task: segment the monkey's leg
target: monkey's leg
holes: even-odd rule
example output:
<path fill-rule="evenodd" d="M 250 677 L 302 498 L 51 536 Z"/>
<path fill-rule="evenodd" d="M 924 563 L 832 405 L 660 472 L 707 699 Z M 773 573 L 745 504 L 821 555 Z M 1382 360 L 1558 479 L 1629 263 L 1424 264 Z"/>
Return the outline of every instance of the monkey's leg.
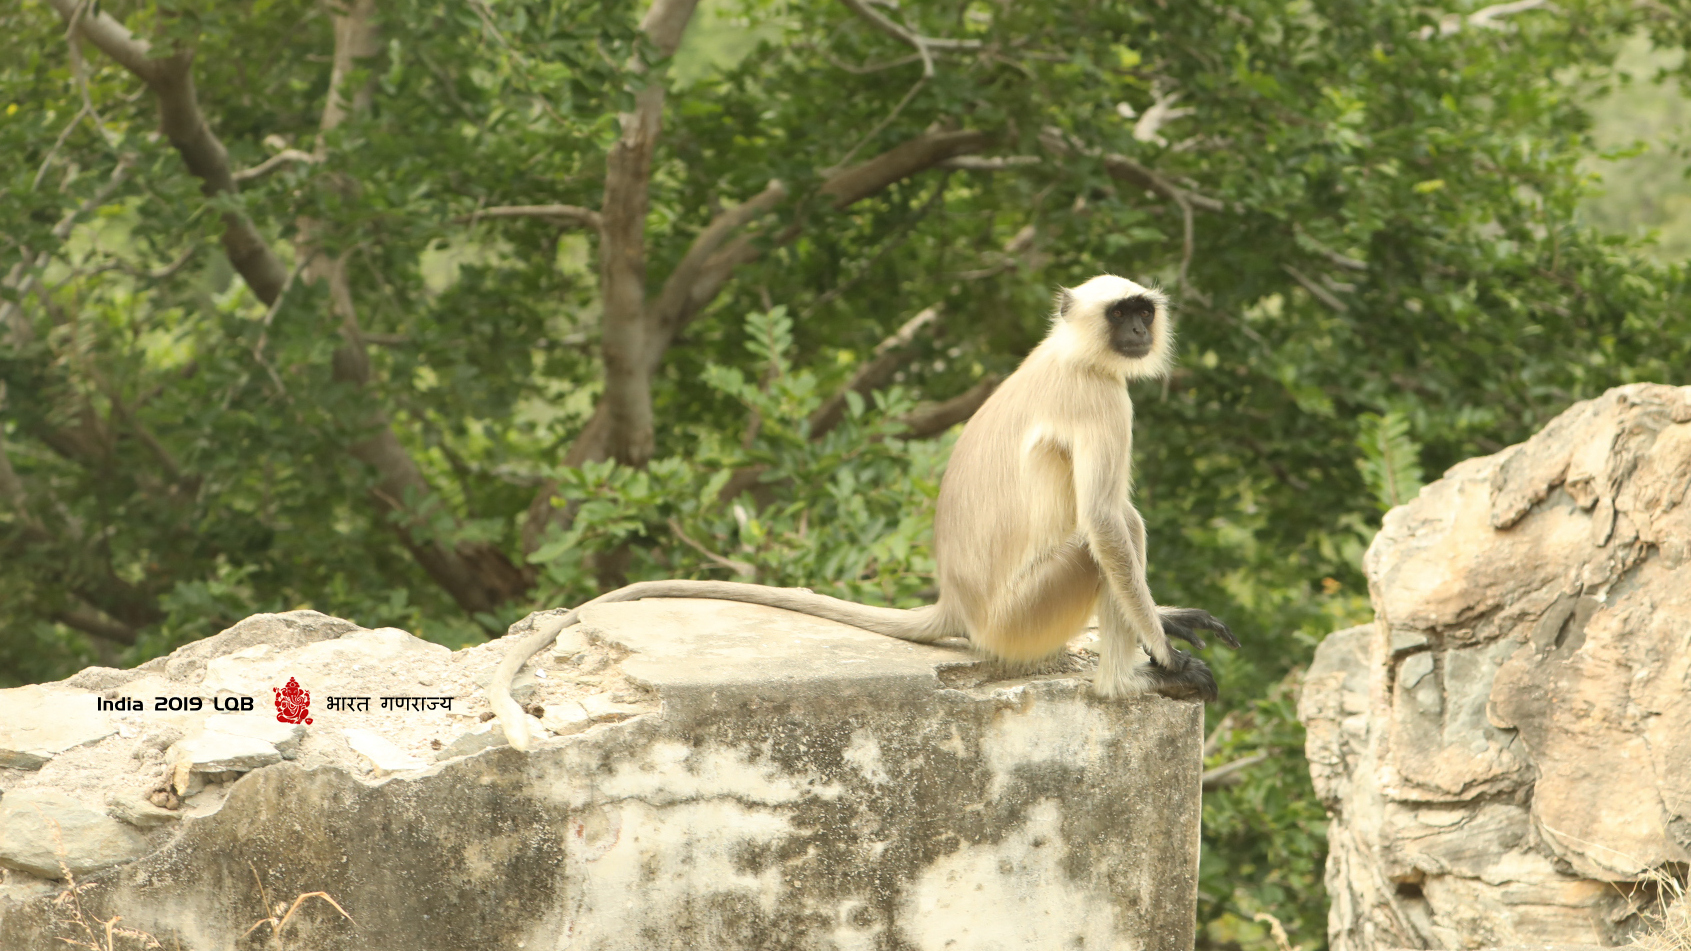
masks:
<path fill-rule="evenodd" d="M 995 598 L 985 616 L 971 619 L 970 638 L 974 646 L 1000 659 L 1019 662 L 1041 660 L 1058 652 L 1082 629 L 1093 608 L 1101 583 L 1099 570 L 1081 538 L 1077 538 L 1025 564 Z"/>
<path fill-rule="evenodd" d="M 1209 668 L 1196 656 L 1168 647 L 1169 661 L 1160 663 L 1156 658 L 1142 659 L 1138 634 L 1112 593 L 1105 589 L 1098 602 L 1101 641 L 1100 664 L 1094 690 L 1106 699 L 1153 692 L 1175 699 L 1215 700 L 1218 695 L 1217 685 Z"/>
<path fill-rule="evenodd" d="M 1227 625 L 1208 612 L 1201 609 L 1159 606 L 1155 610 L 1162 643 L 1166 643 L 1169 638 L 1179 638 L 1199 650 L 1208 646 L 1198 631 L 1204 629 L 1212 632 L 1225 644 L 1236 651 L 1241 645 Z M 1136 567 L 1136 576 L 1143 581 L 1145 566 L 1148 560 L 1145 526 L 1142 517 L 1130 506 L 1125 516 Z M 1153 659 L 1162 659 L 1153 645 L 1146 646 Z M 1142 587 L 1143 597 L 1150 603 L 1149 587 Z"/>

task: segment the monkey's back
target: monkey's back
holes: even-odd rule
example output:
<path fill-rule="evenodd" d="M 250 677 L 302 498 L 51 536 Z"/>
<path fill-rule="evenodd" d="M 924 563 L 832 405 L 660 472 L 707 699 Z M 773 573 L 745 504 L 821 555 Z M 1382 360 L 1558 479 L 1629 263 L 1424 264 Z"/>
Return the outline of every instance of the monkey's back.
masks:
<path fill-rule="evenodd" d="M 1076 594 L 1081 589 L 1071 582 L 1061 604 L 1051 604 L 1049 629 L 1036 631 L 1005 630 L 1030 626 L 1006 597 L 1025 598 L 1029 586 L 1059 558 L 1090 565 L 1090 555 L 1075 551 L 1080 526 L 1069 437 L 1082 425 L 1126 433 L 1130 440 L 1132 409 L 1123 384 L 1064 368 L 1054 347 L 1042 343 L 969 420 L 955 445 L 940 490 L 935 517 L 935 548 L 942 608 L 965 625 L 978 645 L 1001 656 L 1041 656 L 1062 645 L 1091 612 L 1093 595 Z"/>

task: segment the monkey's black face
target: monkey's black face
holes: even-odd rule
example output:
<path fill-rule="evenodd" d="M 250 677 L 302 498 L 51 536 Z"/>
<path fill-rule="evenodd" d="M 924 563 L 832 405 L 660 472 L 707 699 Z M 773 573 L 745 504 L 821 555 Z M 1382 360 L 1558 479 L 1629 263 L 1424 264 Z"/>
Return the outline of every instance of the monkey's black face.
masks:
<path fill-rule="evenodd" d="M 1110 330 L 1110 341 L 1112 348 L 1123 356 L 1134 359 L 1143 358 L 1151 352 L 1154 342 L 1153 326 L 1156 316 L 1156 305 L 1151 299 L 1143 295 L 1137 295 L 1112 302 L 1104 311 Z"/>

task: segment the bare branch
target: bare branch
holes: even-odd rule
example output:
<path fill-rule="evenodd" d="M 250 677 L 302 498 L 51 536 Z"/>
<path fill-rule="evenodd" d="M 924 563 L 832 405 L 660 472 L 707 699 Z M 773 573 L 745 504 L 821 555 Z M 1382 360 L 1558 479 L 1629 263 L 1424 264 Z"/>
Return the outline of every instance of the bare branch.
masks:
<path fill-rule="evenodd" d="M 257 166 L 233 173 L 231 177 L 233 182 L 239 184 L 259 179 L 267 175 L 286 164 L 297 163 L 314 163 L 321 160 L 317 155 L 290 148 L 277 153 Z"/>
<path fill-rule="evenodd" d="M 1173 104 L 1180 98 L 1181 92 L 1164 92 L 1158 83 L 1153 82 L 1153 102 L 1137 119 L 1132 134 L 1135 140 L 1165 147 L 1169 144 L 1160 133 L 1161 127 L 1174 119 L 1193 114 L 1194 110 L 1190 108 L 1175 108 Z"/>
<path fill-rule="evenodd" d="M 713 299 L 736 266 L 757 254 L 738 232 L 775 207 L 789 193 L 782 182 L 773 179 L 758 195 L 718 214 L 695 238 L 684 256 L 671 273 L 651 309 L 647 345 L 650 362 L 658 361 L 675 336 L 695 314 Z"/>
<path fill-rule="evenodd" d="M 1238 720 L 1238 710 L 1227 712 L 1205 740 L 1201 756 L 1206 759 L 1218 752 L 1221 743 L 1229 738 Z"/>
<path fill-rule="evenodd" d="M 1038 156 L 1013 156 L 991 157 L 959 156 L 938 163 L 941 168 L 972 171 L 996 171 L 1042 164 L 1044 160 Z"/>
<path fill-rule="evenodd" d="M 682 37 L 695 11 L 697 0 L 655 0 L 641 21 L 640 28 L 665 57 L 673 55 L 679 46 Z"/>
<path fill-rule="evenodd" d="M 1340 253 L 1331 249 L 1308 234 L 1300 225 L 1293 229 L 1299 243 L 1336 266 L 1356 272 L 1366 272 L 1369 266 L 1366 262 Z"/>
<path fill-rule="evenodd" d="M 190 244 L 174 261 L 162 268 L 139 273 L 141 277 L 154 281 L 164 281 L 182 270 L 197 255 L 198 247 Z"/>
<path fill-rule="evenodd" d="M 1509 28 L 1508 24 L 1501 22 L 1503 18 L 1534 9 L 1557 9 L 1549 0 L 1513 0 L 1513 1 L 1486 6 L 1465 16 L 1459 13 L 1447 13 L 1440 18 L 1437 26 L 1426 26 L 1412 34 L 1423 40 L 1429 39 L 1435 36 L 1444 37 L 1459 33 L 1465 25 L 1483 29 L 1504 30 Z"/>
<path fill-rule="evenodd" d="M 1308 277 L 1293 266 L 1287 264 L 1282 266 L 1284 271 L 1313 296 L 1336 312 L 1341 314 L 1348 313 L 1348 306 L 1330 291 Z"/>
<path fill-rule="evenodd" d="M 357 66 L 357 60 L 372 57 L 381 51 L 374 20 L 375 0 L 354 0 L 347 6 L 331 4 L 335 36 L 330 82 L 320 122 L 316 156 L 320 161 L 325 155 L 326 146 L 322 134 L 336 128 L 352 113 L 364 111 L 371 101 L 372 85 L 368 81 L 355 90 L 351 104 L 345 98 L 349 78 Z"/>
<path fill-rule="evenodd" d="M 138 630 L 115 619 L 103 612 L 87 605 L 75 605 L 49 614 L 52 619 L 91 636 L 125 645 L 133 645 L 138 638 Z"/>
<path fill-rule="evenodd" d="M 59 150 L 87 113 L 85 108 L 79 110 L 63 128 L 53 144 L 48 150 L 31 183 L 30 190 L 37 188 L 50 170 Z"/>
<path fill-rule="evenodd" d="M 118 389 L 98 367 L 90 360 L 85 371 L 96 386 L 107 397 L 113 412 L 147 448 L 164 469 L 171 483 L 179 485 L 183 484 L 183 472 L 173 456 L 145 423 L 135 414 Z"/>
<path fill-rule="evenodd" d="M 1030 223 L 1022 228 L 1007 242 L 996 263 L 983 268 L 957 272 L 952 275 L 961 280 L 978 280 L 994 276 L 1016 268 L 1022 264 L 1022 255 L 1032 248 L 1038 233 L 1036 227 Z"/>
<path fill-rule="evenodd" d="M 650 442 L 650 382 L 675 336 L 723 290 L 737 268 L 758 258 L 760 251 L 752 236 L 742 232 L 729 238 L 734 226 L 739 228 L 777 203 L 785 194 L 773 183 L 761 194 L 724 214 L 736 217 L 719 218 L 698 237 L 642 322 L 629 315 L 621 319 L 621 333 L 634 339 L 613 340 L 609 294 L 602 343 L 607 369 L 607 391 L 584 428 L 573 440 L 562 461 L 566 467 L 617 457 L 627 449 L 626 409 L 619 419 L 618 403 L 634 401 L 647 417 L 646 440 Z M 950 158 L 983 148 L 989 137 L 978 131 L 927 133 L 828 179 L 821 191 L 836 197 L 835 208 L 846 206 Z M 558 486 L 550 481 L 538 491 L 527 511 L 522 532 L 524 550 L 534 551 L 553 523 L 567 523 L 572 512 L 555 508 L 550 502 Z M 645 365 L 636 376 L 622 369 L 634 343 L 644 347 Z M 601 243 L 602 287 L 611 264 L 613 241 Z M 792 242 L 802 231 L 796 224 L 771 237 L 772 244 Z M 639 286 L 643 298 L 644 250 L 635 244 L 641 278 Z M 720 246 L 700 260 L 700 255 L 717 242 Z M 611 199 L 612 184 L 607 174 L 607 204 Z M 621 393 L 610 385 L 619 373 Z M 619 305 L 626 315 L 631 301 Z M 613 216 L 605 214 L 607 232 Z"/>
<path fill-rule="evenodd" d="M 559 204 L 538 205 L 498 206 L 480 209 L 473 214 L 457 216 L 454 220 L 458 223 L 473 225 L 484 219 L 539 218 L 547 219 L 560 226 L 573 225 L 597 231 L 602 227 L 602 218 L 599 212 L 578 206 Z"/>
<path fill-rule="evenodd" d="M 809 416 L 811 439 L 819 438 L 837 425 L 843 418 L 848 405 L 847 394 L 854 392 L 864 396 L 883 385 L 909 357 L 904 352 L 916 338 L 917 334 L 938 321 L 941 313 L 941 304 L 935 304 L 921 311 L 905 323 L 894 333 L 879 343 L 875 349 L 873 358 L 858 369 L 849 382 L 825 401 Z"/>
<path fill-rule="evenodd" d="M 949 159 L 981 150 L 990 142 L 987 133 L 977 130 L 961 130 L 926 134 L 903 143 L 863 163 L 832 175 L 821 187 L 821 193 L 834 198 L 833 207 L 842 209 L 889 186 L 894 183 Z"/>
<path fill-rule="evenodd" d="M 649 459 L 654 446 L 645 311 L 646 257 L 644 243 L 650 171 L 659 131 L 665 89 L 655 81 L 636 94 L 634 111 L 621 116 L 622 134 L 607 156 L 600 245 L 602 317 L 601 353 L 605 368 L 605 401 L 608 407 L 611 454 L 626 465 L 641 466 Z"/>
<path fill-rule="evenodd" d="M 683 529 L 678 519 L 671 517 L 668 521 L 671 531 L 683 542 L 714 563 L 727 568 L 746 578 L 753 578 L 756 574 L 756 567 L 746 562 L 725 557 L 709 550 L 704 546 L 690 537 Z"/>
<path fill-rule="evenodd" d="M 1194 208 L 1212 212 L 1223 212 L 1227 207 L 1222 201 L 1179 187 L 1155 171 L 1125 156 L 1110 154 L 1103 157 L 1106 172 L 1112 177 L 1163 196 L 1168 199 L 1189 204 Z"/>
<path fill-rule="evenodd" d="M 935 403 L 923 403 L 902 419 L 907 431 L 906 438 L 928 438 L 942 434 L 953 426 L 970 418 L 991 395 L 1001 381 L 995 376 L 989 376 L 968 390 L 955 397 Z"/>
<path fill-rule="evenodd" d="M 1 284 L 17 290 L 18 301 L 0 301 L 0 329 L 10 328 L 15 342 L 26 342 L 33 334 L 29 322 L 21 319 L 22 311 L 21 299 L 29 290 L 34 281 L 33 271 L 46 265 L 49 255 L 47 251 L 32 256 L 26 248 L 18 262 L 11 268 Z M 55 239 L 62 241 L 68 236 L 78 220 L 104 204 L 121 185 L 134 165 L 135 157 L 127 154 L 120 157 L 106 183 L 75 209 L 65 214 L 55 225 L 51 233 Z"/>
<path fill-rule="evenodd" d="M 1242 771 L 1266 760 L 1272 755 L 1272 751 L 1266 750 L 1254 753 L 1218 767 L 1204 771 L 1202 775 L 1202 787 L 1204 791 L 1212 791 L 1243 782 Z"/>
<path fill-rule="evenodd" d="M 267 344 L 268 332 L 290 288 L 310 259 L 302 253 L 302 260 L 291 269 L 276 297 L 269 305 L 260 322 L 260 332 L 252 350 L 255 361 L 265 368 L 280 393 L 285 393 L 285 387 L 276 371 L 264 356 L 264 350 Z M 308 251 L 308 246 L 302 240 L 301 251 Z"/>
<path fill-rule="evenodd" d="M 192 52 L 184 50 L 162 58 L 150 58 L 150 46 L 104 12 L 78 17 L 81 0 L 48 0 L 68 25 L 74 23 L 80 34 L 147 84 L 158 102 L 161 130 L 181 155 L 190 172 L 202 182 L 202 193 L 208 197 L 237 192 L 225 149 L 209 127 L 199 107 L 191 73 Z M 286 269 L 248 218 L 232 210 L 223 213 L 224 230 L 222 240 L 226 254 L 260 302 L 272 303 L 285 280 Z"/>
<path fill-rule="evenodd" d="M 635 95 L 634 111 L 620 115 L 621 135 L 607 156 L 600 229 L 600 273 L 602 309 L 601 354 L 605 369 L 605 392 L 602 400 L 607 416 L 602 434 L 610 454 L 626 465 L 643 466 L 654 449 L 650 380 L 652 359 L 647 340 L 651 330 L 645 302 L 646 261 L 644 224 L 649 204 L 648 190 L 653 158 L 660 130 L 666 84 L 652 80 Z M 673 53 L 695 9 L 696 0 L 655 0 L 640 27 L 665 56 Z M 635 62 L 630 68 L 637 73 L 645 67 Z"/>
<path fill-rule="evenodd" d="M 915 97 L 931 76 L 931 61 L 924 58 L 924 64 L 927 69 L 908 90 L 890 112 L 868 132 L 860 138 L 843 157 L 824 173 L 830 175 L 844 168 L 863 146 L 871 141 L 893 121 Z"/>
<path fill-rule="evenodd" d="M 922 36 L 896 23 L 872 8 L 866 0 L 840 0 L 844 5 L 877 29 L 889 36 L 916 49 L 925 55 L 929 50 L 966 50 L 981 49 L 982 43 L 977 40 L 962 40 Z"/>
<path fill-rule="evenodd" d="M 4 441 L 0 439 L 0 500 L 4 500 L 12 509 L 23 526 L 27 536 L 34 540 L 43 540 L 48 537 L 46 530 L 30 509 L 27 491 L 12 466 L 5 448 Z"/>
<path fill-rule="evenodd" d="M 848 72 L 859 75 L 867 75 L 909 64 L 924 61 L 920 53 L 908 55 L 877 63 L 857 66 L 844 62 L 825 50 L 817 50 L 831 65 Z"/>
<path fill-rule="evenodd" d="M 1504 25 L 1498 22 L 1501 18 L 1530 10 L 1544 8 L 1554 8 L 1548 0 L 1513 0 L 1515 1 L 1490 5 L 1474 12 L 1467 17 L 1468 23 L 1476 27 L 1492 29 L 1502 29 Z"/>
<path fill-rule="evenodd" d="M 84 11 L 82 0 L 48 0 L 68 26 L 74 25 L 83 36 L 103 52 L 150 86 L 156 73 L 166 68 L 164 60 L 150 58 L 150 45 L 147 41 L 134 37 L 128 29 L 97 7 L 92 11 Z"/>
<path fill-rule="evenodd" d="M 524 571 L 511 563 L 498 548 L 484 542 L 453 542 L 438 537 L 438 521 L 457 522 L 452 513 L 442 513 L 443 503 L 394 431 L 388 415 L 372 403 L 365 420 L 368 436 L 349 445 L 348 453 L 373 470 L 378 479 L 369 494 L 416 562 L 469 614 L 485 613 L 522 594 L 531 582 Z M 341 321 L 342 345 L 333 353 L 333 380 L 361 390 L 371 381 L 371 362 L 359 321 L 348 273 L 350 250 L 332 258 L 321 250 L 322 228 L 316 221 L 301 219 L 296 249 L 307 280 L 326 282 L 331 310 Z M 369 106 L 371 82 L 349 92 L 345 87 L 359 60 L 379 52 L 374 0 L 357 0 L 335 10 L 334 68 L 319 127 L 318 156 L 322 155 L 326 135 Z M 265 318 L 273 319 L 281 298 L 279 294 Z M 338 181 L 339 188 L 355 189 L 356 181 Z"/>

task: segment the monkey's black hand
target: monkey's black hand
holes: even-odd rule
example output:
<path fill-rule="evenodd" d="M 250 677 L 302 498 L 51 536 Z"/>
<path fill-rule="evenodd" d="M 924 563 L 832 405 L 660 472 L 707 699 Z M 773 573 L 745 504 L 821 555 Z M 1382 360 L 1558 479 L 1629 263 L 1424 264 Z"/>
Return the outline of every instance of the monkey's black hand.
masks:
<path fill-rule="evenodd" d="M 1240 644 L 1227 625 L 1205 610 L 1188 608 L 1160 608 L 1158 612 L 1165 637 L 1181 639 L 1199 649 L 1206 647 L 1206 641 L 1196 632 L 1200 629 L 1212 631 L 1226 645 L 1233 649 L 1238 649 Z"/>
<path fill-rule="evenodd" d="M 1212 672 L 1199 658 L 1180 650 L 1171 650 L 1170 663 L 1165 666 L 1152 657 L 1149 666 L 1144 669 L 1156 680 L 1155 692 L 1170 699 L 1185 700 L 1195 699 L 1203 702 L 1214 702 L 1218 696 L 1218 688 Z"/>

